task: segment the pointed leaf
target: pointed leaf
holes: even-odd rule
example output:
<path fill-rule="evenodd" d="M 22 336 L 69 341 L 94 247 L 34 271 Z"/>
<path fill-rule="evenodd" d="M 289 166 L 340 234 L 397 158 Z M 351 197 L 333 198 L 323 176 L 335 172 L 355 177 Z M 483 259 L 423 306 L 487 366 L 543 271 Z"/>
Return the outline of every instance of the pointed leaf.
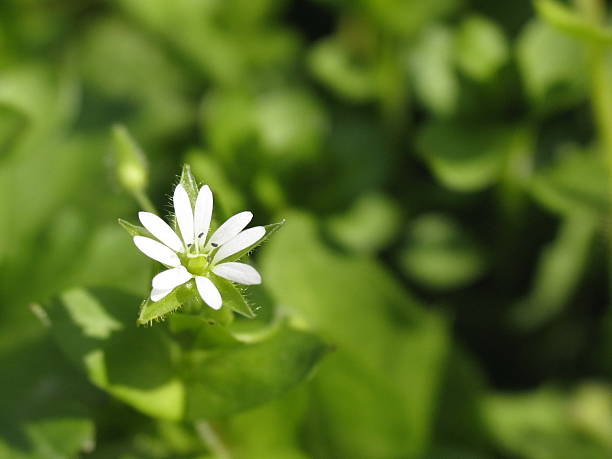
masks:
<path fill-rule="evenodd" d="M 228 257 L 223 259 L 224 263 L 230 262 L 238 260 L 253 250 L 271 237 L 274 233 L 280 229 L 285 222 L 284 218 L 282 221 L 271 224 L 264 226 L 264 228 L 266 231 L 264 236 L 255 243 L 248 247 Z"/>
<path fill-rule="evenodd" d="M 255 313 L 249 305 L 238 288 L 229 281 L 218 276 L 214 276 L 214 283 L 218 289 L 223 300 L 223 306 L 228 307 L 232 310 L 246 317 L 251 318 L 255 318 Z"/>
<path fill-rule="evenodd" d="M 141 236 L 156 239 L 150 232 L 143 227 L 139 225 L 135 225 L 123 219 L 119 218 L 118 223 L 132 236 Z"/>
<path fill-rule="evenodd" d="M 132 319 L 138 302 L 137 298 L 112 289 L 97 288 L 88 290 L 82 289 L 69 290 L 46 303 L 44 307 L 49 317 L 51 333 L 66 355 L 85 372 L 93 384 L 148 415 L 173 420 L 180 419 L 183 413 L 184 389 L 178 375 L 171 343 L 160 327 L 137 327 Z"/>
<path fill-rule="evenodd" d="M 233 348 L 194 353 L 190 368 L 185 373 L 186 394 L 186 418 L 193 420 L 215 418 L 232 414 L 259 405 L 284 393 L 309 376 L 315 365 L 329 349 L 317 336 L 312 333 L 291 328 L 287 323 L 283 323 L 262 341 L 251 344 Z"/>

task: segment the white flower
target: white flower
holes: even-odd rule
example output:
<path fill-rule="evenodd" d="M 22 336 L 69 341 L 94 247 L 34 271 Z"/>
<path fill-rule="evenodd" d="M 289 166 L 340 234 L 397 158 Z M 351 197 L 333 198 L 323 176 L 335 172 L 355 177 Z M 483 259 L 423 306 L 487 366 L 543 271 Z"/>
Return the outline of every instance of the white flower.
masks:
<path fill-rule="evenodd" d="M 247 285 L 261 284 L 261 276 L 254 268 L 246 264 L 234 262 L 222 262 L 229 257 L 253 245 L 265 235 L 266 229 L 260 226 L 244 229 L 254 216 L 248 211 L 239 213 L 231 217 L 224 223 L 208 238 L 213 206 L 213 197 L 209 186 L 204 186 L 199 190 L 194 209 L 185 188 L 180 183 L 174 190 L 173 203 L 177 224 L 180 236 L 163 220 L 155 214 L 147 212 L 139 212 L 138 216 L 142 224 L 157 240 L 142 236 L 135 236 L 133 240 L 137 248 L 149 257 L 170 268 L 161 272 L 152 279 L 152 289 L 150 297 L 153 302 L 161 300 L 175 288 L 193 279 L 203 301 L 213 309 L 219 309 L 222 305 L 222 298 L 217 288 L 209 277 L 211 273 L 234 282 Z"/>

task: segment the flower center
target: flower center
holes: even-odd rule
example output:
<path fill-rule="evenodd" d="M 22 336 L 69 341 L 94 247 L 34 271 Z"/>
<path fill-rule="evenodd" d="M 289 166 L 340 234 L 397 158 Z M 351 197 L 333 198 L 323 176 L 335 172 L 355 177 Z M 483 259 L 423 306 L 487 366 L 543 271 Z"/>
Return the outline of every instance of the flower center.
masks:
<path fill-rule="evenodd" d="M 209 268 L 209 263 L 205 255 L 198 255 L 196 256 L 188 256 L 185 261 L 184 265 L 189 272 L 194 275 L 201 276 L 205 275 Z"/>

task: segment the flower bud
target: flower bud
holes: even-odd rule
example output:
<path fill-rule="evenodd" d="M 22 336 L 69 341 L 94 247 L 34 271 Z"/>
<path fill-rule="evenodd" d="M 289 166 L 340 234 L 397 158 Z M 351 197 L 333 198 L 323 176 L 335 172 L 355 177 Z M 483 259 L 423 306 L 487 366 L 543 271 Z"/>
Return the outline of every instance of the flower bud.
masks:
<path fill-rule="evenodd" d="M 116 176 L 121 186 L 131 193 L 141 193 L 147 185 L 148 181 L 148 169 L 145 155 L 124 126 L 120 125 L 113 126 L 112 134 L 114 143 L 113 151 L 115 171 Z"/>

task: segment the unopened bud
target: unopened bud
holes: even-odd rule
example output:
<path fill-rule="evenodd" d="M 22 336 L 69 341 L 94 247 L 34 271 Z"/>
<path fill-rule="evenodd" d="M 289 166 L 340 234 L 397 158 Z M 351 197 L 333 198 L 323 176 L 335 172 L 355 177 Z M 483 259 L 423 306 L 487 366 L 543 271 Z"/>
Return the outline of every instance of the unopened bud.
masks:
<path fill-rule="evenodd" d="M 115 172 L 120 185 L 128 191 L 133 193 L 142 192 L 148 184 L 148 169 L 145 155 L 124 126 L 120 125 L 113 126 L 112 134 L 114 143 L 113 149 Z"/>

